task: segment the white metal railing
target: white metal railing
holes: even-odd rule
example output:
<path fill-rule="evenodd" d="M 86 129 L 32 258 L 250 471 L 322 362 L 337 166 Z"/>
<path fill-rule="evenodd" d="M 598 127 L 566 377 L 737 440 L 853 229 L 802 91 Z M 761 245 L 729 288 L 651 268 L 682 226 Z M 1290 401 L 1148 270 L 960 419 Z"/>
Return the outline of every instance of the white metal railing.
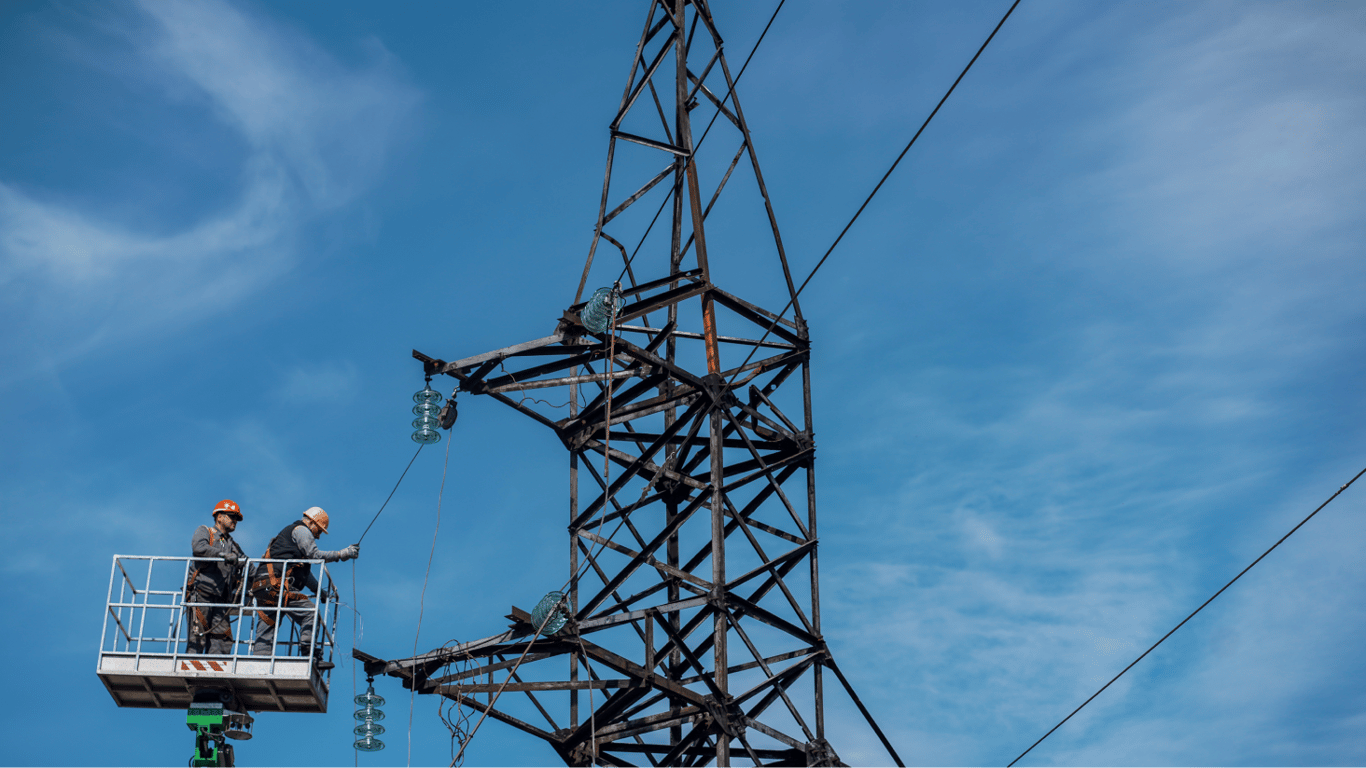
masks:
<path fill-rule="evenodd" d="M 277 659 L 295 657 L 302 646 L 298 621 L 285 621 L 286 615 L 302 621 L 311 612 L 314 638 L 308 645 L 324 660 L 332 661 L 336 615 L 336 599 L 322 600 L 319 596 L 336 594 L 331 576 L 322 560 L 248 559 L 242 567 L 241 579 L 227 603 L 192 602 L 190 606 L 226 609 L 232 639 L 231 650 L 228 654 L 188 653 L 185 590 L 193 562 L 223 564 L 222 558 L 177 557 L 114 555 L 101 639 L 101 657 L 113 655 L 137 658 L 148 655 L 208 659 Z M 282 569 L 299 564 L 318 566 L 319 595 L 309 596 L 312 607 L 294 609 L 284 604 L 289 589 L 286 583 L 278 592 L 278 599 L 259 605 L 249 592 L 254 572 L 261 563 L 275 564 Z M 253 656 L 251 648 L 261 612 L 273 616 L 276 629 L 269 655 Z"/>

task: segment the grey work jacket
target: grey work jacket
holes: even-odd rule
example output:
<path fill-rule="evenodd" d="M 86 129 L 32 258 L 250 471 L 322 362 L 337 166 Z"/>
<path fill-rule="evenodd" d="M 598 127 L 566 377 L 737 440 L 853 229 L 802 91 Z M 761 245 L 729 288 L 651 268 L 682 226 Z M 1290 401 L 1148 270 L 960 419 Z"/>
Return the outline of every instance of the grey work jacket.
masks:
<path fill-rule="evenodd" d="M 187 587 L 202 585 L 209 587 L 226 602 L 231 601 L 236 595 L 226 594 L 240 575 L 242 566 L 229 564 L 221 560 L 228 552 L 236 552 L 240 563 L 245 563 L 246 557 L 244 552 L 231 536 L 220 531 L 215 526 L 201 525 L 196 530 L 192 538 L 192 552 L 195 557 L 218 558 L 217 562 L 201 561 L 192 561 L 190 565 L 190 577 Z"/>

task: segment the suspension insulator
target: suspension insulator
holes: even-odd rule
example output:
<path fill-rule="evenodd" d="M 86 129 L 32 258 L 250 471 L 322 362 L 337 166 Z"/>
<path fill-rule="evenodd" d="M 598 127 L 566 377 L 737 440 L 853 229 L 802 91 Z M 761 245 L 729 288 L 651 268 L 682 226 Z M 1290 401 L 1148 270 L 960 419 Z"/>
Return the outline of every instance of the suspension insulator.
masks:
<path fill-rule="evenodd" d="M 380 751 L 386 745 L 376 737 L 385 732 L 385 728 L 377 723 L 386 716 L 378 707 L 384 704 L 385 700 L 374 692 L 372 678 L 365 694 L 356 695 L 354 702 L 362 707 L 354 712 L 354 717 L 361 723 L 352 730 L 357 739 L 354 743 L 354 748 L 360 751 Z"/>
<path fill-rule="evenodd" d="M 423 444 L 428 444 L 439 442 L 441 435 L 437 430 L 443 397 L 438 391 L 432 389 L 428 380 L 425 388 L 414 394 L 413 399 L 416 404 L 413 409 L 413 413 L 419 417 L 411 422 L 415 430 L 411 436 L 413 441 Z"/>

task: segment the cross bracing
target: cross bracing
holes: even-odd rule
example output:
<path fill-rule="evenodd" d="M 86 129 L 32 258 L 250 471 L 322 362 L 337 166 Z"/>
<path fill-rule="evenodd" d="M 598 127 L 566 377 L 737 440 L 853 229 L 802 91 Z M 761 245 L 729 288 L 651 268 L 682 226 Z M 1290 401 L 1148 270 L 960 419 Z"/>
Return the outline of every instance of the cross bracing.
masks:
<path fill-rule="evenodd" d="M 826 733 L 824 698 L 826 684 L 838 684 L 879 736 L 883 736 L 838 668 L 821 634 L 809 336 L 724 46 L 706 1 L 657 0 L 651 4 L 619 109 L 610 124 L 607 166 L 594 234 L 574 301 L 546 337 L 451 361 L 413 351 L 429 375 L 453 376 L 461 391 L 493 398 L 553 430 L 569 452 L 569 574 L 563 604 L 569 622 L 550 637 L 540 635 L 529 612 L 514 607 L 505 633 L 387 663 L 360 653 L 370 671 L 395 675 L 419 692 L 438 694 L 549 742 L 568 764 L 840 764 Z M 713 266 L 736 264 L 745 275 L 764 262 L 793 316 L 761 307 L 718 283 Z M 595 333 L 584 323 L 586 291 L 619 282 L 623 305 L 607 329 Z M 747 204 L 765 238 L 737 236 L 734 222 Z M 701 131 L 694 110 L 712 119 Z M 748 199 L 733 193 L 743 176 Z"/>

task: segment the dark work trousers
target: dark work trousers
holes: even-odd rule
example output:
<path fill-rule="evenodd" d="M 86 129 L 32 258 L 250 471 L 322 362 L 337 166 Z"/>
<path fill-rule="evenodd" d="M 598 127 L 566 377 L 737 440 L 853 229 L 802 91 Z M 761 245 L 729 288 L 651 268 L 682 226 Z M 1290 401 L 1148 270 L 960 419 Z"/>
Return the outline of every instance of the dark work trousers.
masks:
<path fill-rule="evenodd" d="M 252 655 L 265 656 L 271 655 L 276 634 L 277 624 L 286 616 L 298 626 L 300 633 L 300 655 L 308 655 L 311 650 L 314 626 L 315 608 L 313 601 L 303 594 L 291 592 L 287 596 L 282 607 L 295 610 L 276 611 L 267 609 L 274 608 L 280 605 L 278 597 L 258 599 L 256 629 L 252 650 Z M 275 655 L 283 656 L 290 655 L 287 648 L 280 647 L 275 650 Z"/>
<path fill-rule="evenodd" d="M 232 601 L 220 593 L 213 585 L 197 581 L 186 596 L 185 611 L 188 621 L 187 654 L 231 654 L 233 646 L 232 629 L 226 607 L 218 606 L 198 605 L 204 603 L 224 603 Z"/>

